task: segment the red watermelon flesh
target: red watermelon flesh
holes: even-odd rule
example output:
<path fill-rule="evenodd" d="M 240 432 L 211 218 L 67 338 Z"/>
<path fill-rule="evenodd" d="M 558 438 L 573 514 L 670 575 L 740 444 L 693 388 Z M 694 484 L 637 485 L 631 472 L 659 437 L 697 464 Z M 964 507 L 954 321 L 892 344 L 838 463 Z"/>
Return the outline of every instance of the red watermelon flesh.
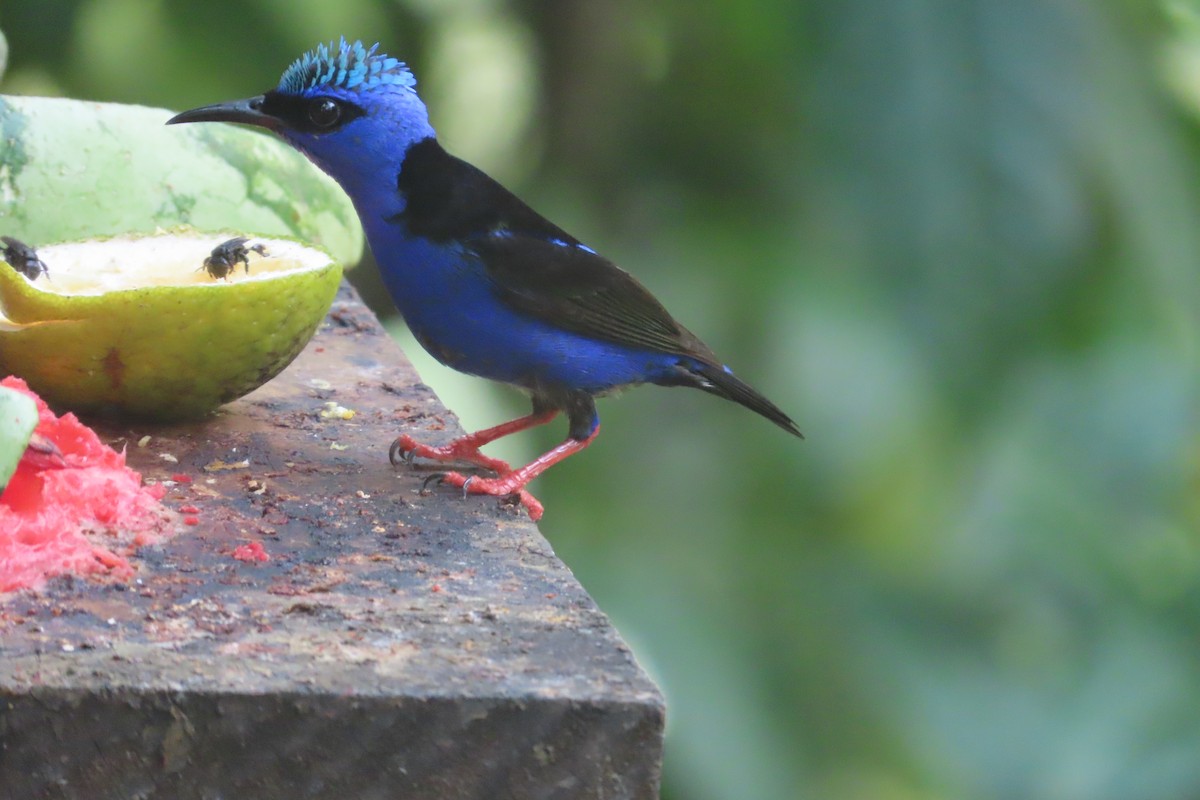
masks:
<path fill-rule="evenodd" d="M 0 379 L 0 384 L 33 396 L 40 412 L 36 433 L 53 443 L 63 455 L 61 461 L 30 454 L 23 458 L 0 498 L 0 592 L 40 587 L 47 578 L 68 572 L 80 575 L 100 573 L 123 579 L 131 576 L 134 570 L 127 558 L 137 547 L 158 541 L 171 533 L 168 516 L 159 502 L 165 493 L 165 486 L 143 486 L 140 474 L 126 466 L 124 453 L 115 451 L 101 441 L 95 432 L 69 413 L 58 418 L 18 377 Z"/>

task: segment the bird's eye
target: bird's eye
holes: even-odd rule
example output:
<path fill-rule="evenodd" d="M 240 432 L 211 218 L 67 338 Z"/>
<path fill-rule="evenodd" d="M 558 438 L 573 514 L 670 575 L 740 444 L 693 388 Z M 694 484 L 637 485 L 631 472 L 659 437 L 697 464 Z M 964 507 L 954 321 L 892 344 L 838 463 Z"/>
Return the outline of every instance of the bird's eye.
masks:
<path fill-rule="evenodd" d="M 337 102 L 328 98 L 317 98 L 308 105 L 308 116 L 310 120 L 317 128 L 328 129 L 333 127 L 339 120 L 341 116 L 341 108 Z"/>

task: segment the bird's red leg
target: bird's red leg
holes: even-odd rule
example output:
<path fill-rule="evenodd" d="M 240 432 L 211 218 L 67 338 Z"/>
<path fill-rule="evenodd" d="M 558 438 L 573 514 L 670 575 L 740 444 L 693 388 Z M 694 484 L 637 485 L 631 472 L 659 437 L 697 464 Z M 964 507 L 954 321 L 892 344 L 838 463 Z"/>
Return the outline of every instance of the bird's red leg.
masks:
<path fill-rule="evenodd" d="M 498 496 L 517 494 L 521 503 L 527 510 L 532 520 L 540 519 L 544 511 L 543 505 L 524 489 L 525 485 L 553 465 L 589 446 L 599 433 L 599 425 L 584 439 L 569 439 L 519 469 L 502 472 L 494 478 L 466 476 L 456 472 L 449 472 L 440 476 L 441 482 L 463 488 L 467 494 L 484 494 Z"/>
<path fill-rule="evenodd" d="M 454 440 L 446 445 L 436 447 L 420 444 L 407 434 L 399 437 L 392 443 L 389 455 L 390 461 L 395 465 L 401 460 L 410 461 L 415 457 L 438 461 L 455 461 L 471 463 L 504 474 L 513 472 L 511 466 L 503 460 L 486 456 L 479 451 L 481 447 L 505 436 L 550 422 L 558 413 L 557 408 L 538 412 L 486 429 L 469 434 Z"/>

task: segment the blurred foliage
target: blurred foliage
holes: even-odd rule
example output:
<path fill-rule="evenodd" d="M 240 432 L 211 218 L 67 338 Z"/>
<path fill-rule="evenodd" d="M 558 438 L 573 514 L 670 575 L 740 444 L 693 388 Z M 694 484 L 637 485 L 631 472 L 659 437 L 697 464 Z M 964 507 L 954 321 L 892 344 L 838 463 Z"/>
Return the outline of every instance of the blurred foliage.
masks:
<path fill-rule="evenodd" d="M 797 418 L 810 439 L 798 443 L 741 410 L 695 393 L 647 389 L 601 405 L 605 433 L 587 453 L 553 470 L 535 487 L 549 509 L 542 529 L 628 638 L 669 696 L 666 798 L 1165 800 L 1200 796 L 1200 454 L 1199 425 L 1200 0 L 1149 3 L 1126 0 L 574 0 L 338 0 L 5 0 L 0 16 L 12 52 L 3 89 L 183 107 L 261 92 L 301 50 L 342 34 L 374 40 L 412 64 L 447 147 L 487 168 L 564 226 L 639 276 L 741 373 Z M 524 410 L 519 397 L 433 366 L 409 341 L 408 352 L 469 428 Z M 498 454 L 524 459 L 563 436 L 558 427 L 501 446 Z"/>

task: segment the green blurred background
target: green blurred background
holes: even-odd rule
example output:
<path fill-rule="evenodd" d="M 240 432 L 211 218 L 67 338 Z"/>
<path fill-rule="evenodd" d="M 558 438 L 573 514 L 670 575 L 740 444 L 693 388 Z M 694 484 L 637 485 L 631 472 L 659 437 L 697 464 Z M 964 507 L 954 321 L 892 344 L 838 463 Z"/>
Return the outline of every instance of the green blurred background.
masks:
<path fill-rule="evenodd" d="M 446 147 L 484 167 L 557 222 L 640 277 L 691 328 L 797 420 L 809 438 L 800 443 L 745 411 L 697 393 L 650 388 L 600 403 L 605 432 L 587 453 L 556 468 L 534 486 L 549 509 L 541 527 L 666 690 L 670 713 L 664 796 L 673 800 L 726 798 L 1151 800 L 1200 797 L 1200 270 L 1200 0 L 554 0 L 2 0 L 0 21 L 10 45 L 4 92 L 54 94 L 182 108 L 262 92 L 302 50 L 340 35 L 374 41 L 412 65 Z M 520 396 L 433 365 L 392 321 L 419 369 L 470 429 L 525 412 Z M 495 448 L 512 459 L 528 458 L 563 437 L 561 424 Z M 369 265 L 355 275 L 381 312 L 388 310 Z"/>

